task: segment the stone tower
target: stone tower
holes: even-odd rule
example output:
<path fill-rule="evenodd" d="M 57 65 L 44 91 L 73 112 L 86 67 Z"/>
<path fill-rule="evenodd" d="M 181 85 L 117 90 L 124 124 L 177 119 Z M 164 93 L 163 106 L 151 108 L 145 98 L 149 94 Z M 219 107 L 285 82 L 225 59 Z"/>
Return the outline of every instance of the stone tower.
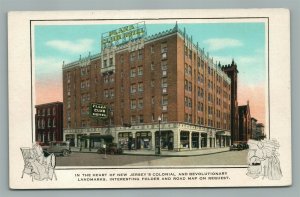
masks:
<path fill-rule="evenodd" d="M 239 118 L 238 109 L 237 94 L 237 90 L 238 74 L 237 65 L 233 59 L 231 64 L 222 66 L 222 70 L 226 73 L 231 80 L 231 139 L 232 143 L 236 141 L 239 141 L 239 125 L 238 116 Z"/>

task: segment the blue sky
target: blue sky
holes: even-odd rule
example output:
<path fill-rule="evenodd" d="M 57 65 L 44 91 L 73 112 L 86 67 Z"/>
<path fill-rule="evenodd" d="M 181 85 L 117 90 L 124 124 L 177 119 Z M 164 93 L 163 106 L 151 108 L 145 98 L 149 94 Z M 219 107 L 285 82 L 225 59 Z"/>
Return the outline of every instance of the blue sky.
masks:
<path fill-rule="evenodd" d="M 265 83 L 266 67 L 265 61 L 267 57 L 265 53 L 266 45 L 265 34 L 265 23 L 254 22 L 236 23 L 231 22 L 229 23 L 179 23 L 179 28 L 183 30 L 185 28 L 188 35 L 193 37 L 193 43 L 199 43 L 199 48 L 204 48 L 206 52 L 209 52 L 210 57 L 214 57 L 214 61 L 219 61 L 223 64 L 230 64 L 233 58 L 237 62 L 239 73 L 239 82 L 240 88 L 245 87 L 252 89 Z M 87 56 L 91 51 L 91 54 L 99 53 L 101 48 L 100 43 L 102 33 L 124 26 L 124 24 L 117 25 L 38 25 L 34 27 L 35 70 L 35 74 L 37 86 L 53 84 L 57 87 L 61 86 L 62 66 L 62 62 L 70 63 L 79 59 L 80 55 Z M 146 20 L 147 36 L 173 28 L 175 24 L 147 24 Z M 37 90 L 37 97 L 42 96 Z M 61 98 L 55 99 L 60 101 Z M 244 103 L 247 101 L 240 101 Z"/>

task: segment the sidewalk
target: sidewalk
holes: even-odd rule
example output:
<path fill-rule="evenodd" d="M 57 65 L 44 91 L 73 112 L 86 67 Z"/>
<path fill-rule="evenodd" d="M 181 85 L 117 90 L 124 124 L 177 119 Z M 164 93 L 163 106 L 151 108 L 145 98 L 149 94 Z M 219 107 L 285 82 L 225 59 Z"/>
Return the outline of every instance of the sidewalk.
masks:
<path fill-rule="evenodd" d="M 123 155 L 132 155 L 149 156 L 153 156 L 172 157 L 178 157 L 195 156 L 206 155 L 210 154 L 214 154 L 218 153 L 225 152 L 229 151 L 229 147 L 224 147 L 222 148 L 206 148 L 194 150 L 173 151 L 162 150 L 160 155 L 156 155 L 154 150 L 124 150 Z M 81 152 L 79 147 L 72 147 L 71 150 L 73 152 L 92 153 L 96 153 L 97 151 L 97 149 L 93 149 L 89 150 L 88 148 L 82 148 Z"/>
<path fill-rule="evenodd" d="M 221 148 L 206 148 L 194 150 L 185 150 L 177 152 L 178 151 L 165 151 L 163 150 L 159 156 L 168 157 L 176 157 L 195 156 L 212 154 L 229 151 L 229 147 L 225 147 Z M 123 154 L 128 155 L 132 155 L 155 156 L 155 154 L 154 150 L 124 150 Z"/>

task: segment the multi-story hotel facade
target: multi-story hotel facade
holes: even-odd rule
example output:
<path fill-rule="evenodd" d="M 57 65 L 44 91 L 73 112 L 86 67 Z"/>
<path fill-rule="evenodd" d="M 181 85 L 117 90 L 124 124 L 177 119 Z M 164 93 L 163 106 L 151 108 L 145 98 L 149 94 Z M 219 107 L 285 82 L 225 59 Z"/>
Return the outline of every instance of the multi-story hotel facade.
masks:
<path fill-rule="evenodd" d="M 98 147 L 104 142 L 114 142 L 123 148 L 147 149 L 154 150 L 161 139 L 161 149 L 180 151 L 205 148 L 213 148 L 229 146 L 231 142 L 231 80 L 223 70 L 220 64 L 215 62 L 198 44 L 193 43 L 193 39 L 187 35 L 186 31 L 181 31 L 176 24 L 174 28 L 151 36 L 147 36 L 121 44 L 105 48 L 103 46 L 100 54 L 92 55 L 67 64 L 63 64 L 63 91 L 64 113 L 64 140 L 73 141 L 75 146 Z M 93 119 L 89 114 L 89 103 L 100 103 L 108 106 L 109 110 L 108 120 Z M 86 136 L 84 141 L 82 145 L 82 136 Z"/>

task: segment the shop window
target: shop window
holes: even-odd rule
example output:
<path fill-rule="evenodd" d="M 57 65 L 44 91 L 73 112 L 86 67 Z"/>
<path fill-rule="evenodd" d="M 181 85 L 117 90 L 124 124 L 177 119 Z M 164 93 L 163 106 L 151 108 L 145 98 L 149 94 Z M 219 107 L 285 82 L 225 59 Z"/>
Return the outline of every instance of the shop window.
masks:
<path fill-rule="evenodd" d="M 181 148 L 189 148 L 189 132 L 181 131 L 180 134 L 180 144 Z"/>

